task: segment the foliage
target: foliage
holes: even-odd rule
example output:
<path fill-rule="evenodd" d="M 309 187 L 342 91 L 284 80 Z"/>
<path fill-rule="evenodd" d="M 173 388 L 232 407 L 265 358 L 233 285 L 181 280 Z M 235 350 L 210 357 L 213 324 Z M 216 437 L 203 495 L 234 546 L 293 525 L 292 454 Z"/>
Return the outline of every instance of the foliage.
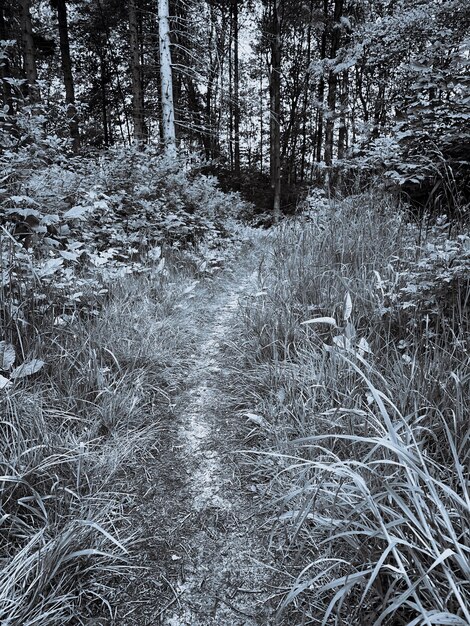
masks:
<path fill-rule="evenodd" d="M 369 128 L 351 152 L 352 160 L 345 163 L 359 169 L 369 167 L 381 172 L 419 203 L 435 212 L 443 211 L 465 212 L 469 196 L 468 154 L 465 147 L 468 143 L 467 121 L 470 117 L 468 94 L 468 31 L 469 17 L 468 6 L 459 0 L 452 0 L 442 3 L 432 3 L 432 11 L 428 2 L 400 2 L 384 15 L 373 11 L 362 24 L 358 24 L 348 49 L 343 51 L 348 67 L 356 66 L 377 82 L 372 88 L 377 90 L 374 122 L 383 128 Z M 386 149 L 381 155 L 380 146 Z"/>
<path fill-rule="evenodd" d="M 406 222 L 405 215 L 385 196 L 356 196 L 329 206 L 320 192 L 310 198 L 307 217 L 277 229 L 272 258 L 262 267 L 260 292 L 245 305 L 245 317 L 238 330 L 247 348 L 242 367 L 234 360 L 233 385 L 244 390 L 245 402 L 237 406 L 250 417 L 245 430 L 250 447 L 243 458 L 273 526 L 271 542 L 283 559 L 288 590 L 279 604 L 278 623 L 347 624 L 406 624 L 467 623 L 469 606 L 468 568 L 470 509 L 465 468 L 470 454 L 465 399 L 468 389 L 468 246 L 466 234 L 449 236 L 449 224 L 439 223 L 425 234 Z"/>
<path fill-rule="evenodd" d="M 427 326 L 429 331 L 442 332 L 438 325 L 444 320 L 446 325 L 456 336 L 468 333 L 468 311 L 470 292 L 470 240 L 468 234 L 461 234 L 452 239 L 448 237 L 448 227 L 445 218 L 432 230 L 428 241 L 420 248 L 416 248 L 415 253 L 417 258 L 398 261 L 399 267 L 391 280 L 381 284 L 384 294 L 384 300 L 387 304 L 382 310 L 384 314 L 398 314 L 402 322 L 409 326 Z"/>
<path fill-rule="evenodd" d="M 0 238 L 4 325 L 11 330 L 18 323 L 26 323 L 27 308 L 43 314 L 51 313 L 53 318 L 79 310 L 83 313 L 93 312 L 106 295 L 109 281 L 133 273 L 150 273 L 154 275 L 164 270 L 165 256 L 169 250 L 195 249 L 204 241 L 205 271 L 210 273 L 213 267 L 220 265 L 222 258 L 218 249 L 224 239 L 228 242 L 232 239 L 225 225 L 245 206 L 237 194 L 223 194 L 218 188 L 214 178 L 197 174 L 182 163 L 170 163 L 150 148 L 144 151 L 130 149 L 111 152 L 88 159 L 65 159 L 56 152 L 52 161 L 36 151 L 37 144 L 32 144 L 16 153 L 4 152 L 2 159 L 6 166 L 0 213 L 3 224 Z"/>

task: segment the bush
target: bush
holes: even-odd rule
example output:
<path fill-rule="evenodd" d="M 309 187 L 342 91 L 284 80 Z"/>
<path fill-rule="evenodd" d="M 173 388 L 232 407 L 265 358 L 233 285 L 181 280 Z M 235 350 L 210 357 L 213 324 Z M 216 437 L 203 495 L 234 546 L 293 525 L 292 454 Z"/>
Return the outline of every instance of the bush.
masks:
<path fill-rule="evenodd" d="M 195 250 L 200 244 L 204 243 L 205 271 L 210 272 L 212 265 L 220 265 L 221 257 L 217 250 L 223 240 L 230 242 L 233 238 L 233 225 L 229 224 L 245 206 L 237 194 L 225 194 L 218 189 L 215 179 L 192 172 L 184 163 L 170 163 L 150 148 L 144 151 L 132 149 L 117 151 L 86 160 L 64 159 L 57 153 L 54 161 L 48 163 L 43 158 L 39 167 L 31 171 L 32 158 L 23 152 L 2 155 L 10 163 L 16 159 L 16 168 L 10 169 L 5 179 L 6 186 L 1 197 L 0 214 L 3 224 L 0 234 L 0 270 L 2 274 L 3 304 L 1 313 L 4 325 L 10 334 L 17 325 L 32 322 L 29 316 L 33 310 L 40 315 L 51 314 L 52 319 L 80 310 L 81 314 L 94 314 L 106 296 L 109 281 L 134 273 L 157 273 L 163 271 L 165 257 L 169 251 L 179 249 Z"/>

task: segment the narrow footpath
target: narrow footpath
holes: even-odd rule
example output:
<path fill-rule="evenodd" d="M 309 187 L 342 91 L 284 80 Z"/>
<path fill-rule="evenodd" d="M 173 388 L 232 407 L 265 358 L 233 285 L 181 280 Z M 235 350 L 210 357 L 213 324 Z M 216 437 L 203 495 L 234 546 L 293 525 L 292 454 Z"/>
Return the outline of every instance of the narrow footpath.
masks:
<path fill-rule="evenodd" d="M 240 482 L 236 417 L 228 409 L 229 403 L 226 396 L 227 358 L 224 349 L 231 335 L 241 299 L 257 291 L 256 261 L 251 264 L 244 258 L 215 282 L 211 294 L 202 289 L 193 297 L 194 323 L 198 325 L 196 346 L 189 358 L 184 387 L 174 400 L 173 422 L 145 468 L 139 512 L 140 523 L 145 529 L 146 542 L 142 546 L 142 570 L 131 577 L 127 592 L 129 599 L 119 611 L 119 626 L 267 626 L 272 623 L 272 604 L 269 599 L 273 594 L 266 542 L 258 531 L 260 518 L 249 491 Z"/>

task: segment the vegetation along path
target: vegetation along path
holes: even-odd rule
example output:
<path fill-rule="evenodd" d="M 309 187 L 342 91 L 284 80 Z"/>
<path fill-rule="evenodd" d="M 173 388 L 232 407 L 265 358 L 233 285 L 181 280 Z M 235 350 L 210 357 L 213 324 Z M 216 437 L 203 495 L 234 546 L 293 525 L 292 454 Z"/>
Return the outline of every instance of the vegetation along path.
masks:
<path fill-rule="evenodd" d="M 120 618 L 127 624 L 161 624 L 167 626 L 186 626 L 209 625 L 244 626 L 270 623 L 268 603 L 270 570 L 267 564 L 267 552 L 257 531 L 257 512 L 247 491 L 242 487 L 236 451 L 237 425 L 227 397 L 227 358 L 225 349 L 233 334 L 233 323 L 239 313 L 240 300 L 257 290 L 256 251 L 249 259 L 245 256 L 215 280 L 211 287 L 200 286 L 194 291 L 190 313 L 194 318 L 197 336 L 192 354 L 188 355 L 186 382 L 173 402 L 174 420 L 164 438 L 163 450 L 145 467 L 146 485 L 136 516 L 145 527 L 146 541 L 142 548 L 148 569 L 133 576 L 128 588 L 129 602 L 122 602 Z"/>

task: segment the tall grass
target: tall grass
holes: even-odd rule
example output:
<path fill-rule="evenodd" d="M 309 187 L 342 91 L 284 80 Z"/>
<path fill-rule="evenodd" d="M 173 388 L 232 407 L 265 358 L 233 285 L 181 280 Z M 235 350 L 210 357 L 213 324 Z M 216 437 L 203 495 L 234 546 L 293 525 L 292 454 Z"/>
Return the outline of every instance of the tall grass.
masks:
<path fill-rule="evenodd" d="M 470 500 L 468 494 L 469 429 L 466 405 L 469 384 L 468 333 L 468 309 L 458 304 L 468 287 L 464 280 L 454 288 L 445 308 L 422 316 L 391 296 L 399 294 L 405 268 L 419 261 L 418 233 L 392 203 L 383 198 L 360 196 L 338 203 L 309 221 L 281 226 L 275 239 L 273 256 L 262 275 L 262 295 L 247 301 L 240 329 L 245 343 L 245 363 L 234 376 L 234 384 L 246 390 L 244 408 L 260 418 L 247 426 L 247 440 L 253 445 L 244 458 L 264 496 L 272 531 L 272 543 L 283 556 L 287 587 L 279 603 L 278 624 L 417 625 L 470 623 Z"/>
<path fill-rule="evenodd" d="M 182 294 L 194 280 L 194 272 L 178 267 L 175 258 L 168 270 L 151 277 L 129 277 L 111 285 L 94 313 L 64 310 L 53 304 L 44 312 L 30 300 L 25 301 L 20 315 L 13 320 L 7 298 L 2 301 L 3 340 L 14 344 L 19 359 L 39 357 L 47 364 L 35 376 L 21 379 L 0 391 L 0 590 L 0 623 L 11 626 L 61 626 L 68 623 L 85 623 L 89 617 L 112 612 L 110 599 L 121 575 L 135 565 L 133 550 L 138 538 L 129 519 L 133 488 L 130 482 L 146 450 L 157 445 L 162 418 L 170 412 L 170 394 L 184 372 L 184 359 L 191 347 L 193 332 L 181 309 Z"/>

